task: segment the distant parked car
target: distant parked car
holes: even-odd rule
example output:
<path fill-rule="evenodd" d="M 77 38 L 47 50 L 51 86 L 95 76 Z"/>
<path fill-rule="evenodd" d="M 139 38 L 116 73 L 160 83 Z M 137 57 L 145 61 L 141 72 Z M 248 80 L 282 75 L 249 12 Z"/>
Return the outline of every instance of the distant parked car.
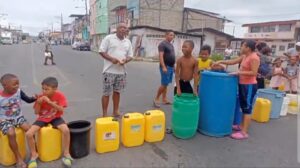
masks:
<path fill-rule="evenodd" d="M 87 42 L 81 42 L 79 46 L 79 50 L 82 51 L 90 51 L 91 49 L 90 48 L 90 44 Z"/>
<path fill-rule="evenodd" d="M 72 45 L 72 49 L 76 50 L 80 50 L 79 49 L 80 42 L 79 41 L 75 41 Z"/>

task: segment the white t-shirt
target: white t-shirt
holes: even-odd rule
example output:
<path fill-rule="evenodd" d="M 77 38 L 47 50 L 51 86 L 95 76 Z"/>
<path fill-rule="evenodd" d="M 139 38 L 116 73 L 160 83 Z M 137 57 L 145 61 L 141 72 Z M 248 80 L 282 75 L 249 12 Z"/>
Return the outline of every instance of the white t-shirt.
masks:
<path fill-rule="evenodd" d="M 225 51 L 225 56 L 231 56 L 233 51 L 232 49 L 226 48 Z"/>
<path fill-rule="evenodd" d="M 132 45 L 129 39 L 125 38 L 122 40 L 118 38 L 116 34 L 112 34 L 107 36 L 102 40 L 102 41 L 99 48 L 99 52 L 104 52 L 108 54 L 108 55 L 121 61 L 122 60 L 127 58 L 128 57 L 133 57 Z M 114 64 L 111 62 L 105 59 L 104 58 L 104 63 L 103 72 L 117 74 L 124 74 L 126 73 L 125 69 L 125 65 Z"/>

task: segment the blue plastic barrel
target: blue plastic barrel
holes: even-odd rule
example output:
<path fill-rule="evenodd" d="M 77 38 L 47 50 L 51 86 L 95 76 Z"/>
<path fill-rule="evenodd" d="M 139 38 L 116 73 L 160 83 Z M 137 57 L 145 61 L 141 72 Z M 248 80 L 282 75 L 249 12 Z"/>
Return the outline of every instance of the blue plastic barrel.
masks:
<path fill-rule="evenodd" d="M 201 73 L 201 83 L 199 87 L 200 102 L 201 106 L 200 109 L 199 118 L 198 131 L 204 134 L 209 136 L 220 137 L 228 135 L 232 133 L 232 127 L 236 105 L 237 93 L 237 83 L 238 81 L 236 76 L 231 76 L 226 73 L 222 73 L 205 71 Z"/>
<path fill-rule="evenodd" d="M 259 89 L 257 92 L 256 97 L 263 98 L 270 100 L 272 105 L 271 109 L 270 118 L 272 119 L 276 119 L 280 117 L 281 108 L 283 103 L 283 98 L 285 97 L 285 93 L 281 91 L 270 89 Z"/>

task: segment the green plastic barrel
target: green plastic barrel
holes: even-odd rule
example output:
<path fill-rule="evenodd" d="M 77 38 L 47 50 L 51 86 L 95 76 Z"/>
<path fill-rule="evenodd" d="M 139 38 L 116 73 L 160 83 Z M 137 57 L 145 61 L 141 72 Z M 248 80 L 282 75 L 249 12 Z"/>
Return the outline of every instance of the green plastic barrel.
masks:
<path fill-rule="evenodd" d="M 199 112 L 199 107 L 200 107 L 199 103 L 199 99 L 198 97 L 193 95 L 194 94 L 188 94 L 182 93 L 181 97 L 176 95 L 174 98 L 174 101 L 172 109 L 172 117 L 171 126 L 173 133 L 173 135 L 177 137 L 177 138 L 186 139 L 190 138 L 194 136 L 196 132 L 198 124 Z"/>

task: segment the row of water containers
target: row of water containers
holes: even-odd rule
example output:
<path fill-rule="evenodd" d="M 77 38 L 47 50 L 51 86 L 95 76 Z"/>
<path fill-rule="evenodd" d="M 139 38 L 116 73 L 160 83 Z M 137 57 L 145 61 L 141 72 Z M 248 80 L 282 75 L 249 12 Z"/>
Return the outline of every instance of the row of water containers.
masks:
<path fill-rule="evenodd" d="M 242 119 L 242 114 L 239 103 L 238 92 L 238 77 L 222 73 L 206 71 L 201 73 L 201 80 L 199 88 L 199 98 L 190 94 L 183 94 L 180 96 L 175 96 L 173 105 L 172 120 L 171 124 L 174 135 L 179 138 L 186 139 L 193 137 L 197 130 L 201 133 L 209 136 L 220 137 L 232 134 L 232 124 L 240 124 Z M 253 120 L 260 122 L 268 122 L 270 118 L 272 119 L 276 119 L 287 114 L 287 110 L 291 113 L 295 113 L 299 112 L 299 99 L 297 99 L 297 95 L 286 94 L 283 92 L 270 89 L 259 89 L 255 97 L 252 116 Z"/>
<path fill-rule="evenodd" d="M 165 113 L 159 110 L 150 110 L 143 114 L 139 113 L 127 113 L 122 118 L 121 138 L 123 146 L 128 147 L 140 146 L 145 142 L 158 142 L 163 140 L 165 135 Z M 110 117 L 96 119 L 95 128 L 95 141 L 96 151 L 99 153 L 111 152 L 119 149 L 120 139 L 120 127 L 119 122 L 117 119 Z M 38 132 L 37 141 L 37 149 L 39 153 L 39 159 L 44 162 L 56 160 L 60 158 L 62 151 L 62 143 L 61 139 L 62 137 L 61 133 L 58 129 L 54 129 L 50 124 L 49 126 L 44 127 Z M 14 155 L 9 146 L 9 141 L 7 136 L 0 133 L 0 165 L 9 166 L 15 164 L 16 162 Z M 72 142 L 72 137 L 71 135 L 71 155 L 75 158 L 72 154 L 73 153 L 77 156 L 82 155 L 79 157 L 88 155 L 90 137 L 89 132 L 88 135 L 83 136 L 79 133 L 77 142 Z M 16 128 L 16 137 L 20 152 L 23 158 L 25 158 L 26 154 L 25 134 L 20 128 Z M 75 146 L 75 150 L 72 146 Z M 82 149 L 87 147 L 88 149 Z"/>

